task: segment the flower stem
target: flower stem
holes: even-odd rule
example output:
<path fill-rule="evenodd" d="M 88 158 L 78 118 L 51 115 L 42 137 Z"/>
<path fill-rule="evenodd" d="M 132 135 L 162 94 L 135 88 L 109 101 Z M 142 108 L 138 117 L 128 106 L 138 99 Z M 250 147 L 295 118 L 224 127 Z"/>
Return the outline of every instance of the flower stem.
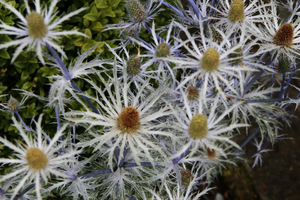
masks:
<path fill-rule="evenodd" d="M 262 69 L 256 74 L 255 75 L 250 81 L 245 83 L 244 88 L 243 96 L 244 96 L 258 79 L 264 72 L 264 70 Z"/>
<path fill-rule="evenodd" d="M 72 78 L 66 67 L 63 62 L 58 55 L 54 49 L 47 43 L 46 42 L 46 46 L 51 53 L 54 57 L 58 63 L 61 70 L 67 80 L 71 80 Z"/>
<path fill-rule="evenodd" d="M 33 132 L 37 134 L 37 132 L 26 125 L 24 121 L 22 119 L 18 111 L 15 111 L 15 113 L 21 122 L 23 126 L 23 128 L 24 126 L 26 130 Z"/>
<path fill-rule="evenodd" d="M 260 132 L 260 130 L 261 129 L 257 128 L 240 146 L 241 149 L 247 145 L 251 140 L 252 139 L 256 136 L 256 134 Z M 239 150 L 240 152 L 240 149 L 236 149 L 235 152 L 236 154 Z"/>
<path fill-rule="evenodd" d="M 81 175 L 79 175 L 79 177 L 86 178 L 88 178 L 101 175 L 106 174 L 108 174 L 114 172 L 110 170 L 112 169 L 104 169 L 106 170 L 101 170 L 85 174 Z"/>
<path fill-rule="evenodd" d="M 192 7 L 198 19 L 200 19 L 200 16 L 202 21 L 203 19 L 203 17 L 200 12 L 194 1 L 195 0 L 188 0 L 188 2 Z"/>
<path fill-rule="evenodd" d="M 63 62 L 53 48 L 47 43 L 46 44 L 46 45 L 48 49 L 54 57 L 58 63 L 58 65 L 60 68 L 63 74 L 67 80 L 71 80 L 71 83 L 72 86 L 77 92 L 82 93 L 83 93 L 74 81 L 73 81 L 71 76 Z M 93 111 L 94 112 L 98 114 L 99 114 L 99 112 L 96 108 L 91 102 L 88 98 L 82 95 L 80 95 L 83 99 Z"/>
<path fill-rule="evenodd" d="M 163 4 L 168 7 L 172 9 L 173 11 L 177 13 L 183 18 L 185 17 L 183 13 L 178 9 L 172 5 L 166 2 L 167 1 L 162 1 L 162 5 Z"/>
<path fill-rule="evenodd" d="M 175 158 L 172 160 L 173 164 L 178 164 L 180 160 L 186 156 L 187 154 L 188 156 L 188 152 L 189 153 L 191 148 L 193 147 L 191 146 L 189 147 L 188 148 L 188 149 L 179 156 L 180 157 Z"/>

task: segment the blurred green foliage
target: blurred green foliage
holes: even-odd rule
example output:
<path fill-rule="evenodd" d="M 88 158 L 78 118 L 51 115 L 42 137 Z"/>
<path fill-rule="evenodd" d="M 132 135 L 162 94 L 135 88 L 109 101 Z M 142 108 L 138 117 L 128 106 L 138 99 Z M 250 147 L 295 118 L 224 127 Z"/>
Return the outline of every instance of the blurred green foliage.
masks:
<path fill-rule="evenodd" d="M 65 0 L 60 0 L 55 9 L 58 18 L 83 7 L 88 9 L 71 18 L 63 23 L 59 30 L 77 30 L 89 36 L 88 38 L 74 35 L 60 38 L 56 43 L 62 46 L 68 58 L 65 62 L 66 67 L 69 63 L 74 61 L 80 52 L 83 52 L 97 44 L 98 46 L 94 55 L 101 53 L 101 58 L 109 58 L 111 54 L 104 51 L 106 49 L 104 42 L 114 46 L 114 39 L 119 37 L 119 30 L 102 31 L 105 25 L 119 22 L 125 14 L 125 4 L 126 0 L 79 0 L 75 1 Z M 9 48 L 0 50 L 0 103 L 5 105 L 11 96 L 16 98 L 20 103 L 23 97 L 18 89 L 22 89 L 43 97 L 47 97 L 51 82 L 54 81 L 48 77 L 57 74 L 61 74 L 59 70 L 48 64 L 43 66 L 37 58 L 35 51 L 23 51 L 17 58 L 14 63 L 10 63 L 15 50 L 14 46 Z M 30 96 L 24 104 L 22 109 L 19 112 L 26 124 L 31 124 L 33 118 L 44 112 L 43 122 L 45 125 L 45 131 L 50 130 L 56 130 L 55 119 L 55 113 L 54 109 L 46 106 L 46 102 Z M 16 129 L 12 126 L 11 113 L 0 111 L 0 136 L 5 135 L 12 138 L 17 136 Z M 0 3 L 0 20 L 8 25 L 16 26 L 20 21 L 16 15 Z M 25 6 L 23 0 L 6 0 L 24 15 L 26 16 Z M 0 44 L 14 40 L 14 36 L 0 35 Z M 49 7 L 51 0 L 41 2 L 43 6 Z M 33 11 L 35 6 L 32 1 L 29 1 L 29 5 Z M 48 52 L 45 47 L 42 51 Z M 83 88 L 88 91 L 90 88 Z M 78 82 L 79 86 L 82 83 Z"/>

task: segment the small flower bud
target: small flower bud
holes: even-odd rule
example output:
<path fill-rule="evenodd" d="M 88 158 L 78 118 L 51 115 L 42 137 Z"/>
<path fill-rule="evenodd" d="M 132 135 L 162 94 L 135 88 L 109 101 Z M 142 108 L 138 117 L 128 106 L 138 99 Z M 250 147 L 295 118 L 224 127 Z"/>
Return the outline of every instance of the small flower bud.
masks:
<path fill-rule="evenodd" d="M 230 9 L 228 15 L 228 19 L 233 22 L 235 22 L 240 21 L 240 22 L 244 20 L 245 16 L 244 15 L 244 4 L 242 0 L 233 0 L 233 1 L 230 6 Z"/>
<path fill-rule="evenodd" d="M 232 60 L 228 61 L 233 65 L 238 65 L 242 63 L 243 59 L 243 52 L 241 48 L 237 48 L 234 52 L 229 54 L 228 57 Z"/>
<path fill-rule="evenodd" d="M 203 69 L 208 72 L 216 71 L 218 69 L 220 62 L 220 57 L 218 51 L 212 48 L 209 48 L 203 55 L 202 60 L 201 58 L 200 64 Z"/>
<path fill-rule="evenodd" d="M 157 48 L 156 51 L 156 56 L 159 57 L 166 57 L 170 55 L 170 48 L 168 44 L 164 43 L 160 43 Z"/>
<path fill-rule="evenodd" d="M 143 5 L 137 0 L 128 0 L 126 6 L 127 10 L 129 14 L 133 19 L 142 20 L 146 18 L 147 16 L 147 14 Z"/>
<path fill-rule="evenodd" d="M 217 43 L 221 43 L 223 40 L 223 39 L 222 35 L 218 32 L 216 28 L 212 26 L 211 29 L 211 35 L 213 40 Z"/>
<path fill-rule="evenodd" d="M 281 73 L 289 72 L 290 70 L 290 63 L 288 59 L 289 58 L 283 58 L 283 57 L 279 59 L 278 67 L 278 71 Z"/>
<path fill-rule="evenodd" d="M 181 176 L 182 182 L 185 187 L 188 187 L 193 178 L 193 176 L 190 170 L 188 169 L 183 170 L 181 172 Z"/>
<path fill-rule="evenodd" d="M 199 96 L 199 92 L 197 88 L 193 86 L 191 86 L 187 88 L 187 97 L 189 101 L 194 101 L 198 100 Z"/>
<path fill-rule="evenodd" d="M 213 149 L 207 148 L 207 157 L 212 160 L 213 159 L 215 159 L 217 155 L 216 151 Z"/>
<path fill-rule="evenodd" d="M 141 62 L 140 58 L 136 55 L 132 56 L 131 56 L 127 62 L 127 73 L 131 76 L 135 76 L 139 74 L 141 70 Z"/>
<path fill-rule="evenodd" d="M 9 109 L 13 112 L 17 111 L 19 108 L 19 104 L 18 100 L 12 97 L 11 96 L 8 102 L 8 105 Z"/>

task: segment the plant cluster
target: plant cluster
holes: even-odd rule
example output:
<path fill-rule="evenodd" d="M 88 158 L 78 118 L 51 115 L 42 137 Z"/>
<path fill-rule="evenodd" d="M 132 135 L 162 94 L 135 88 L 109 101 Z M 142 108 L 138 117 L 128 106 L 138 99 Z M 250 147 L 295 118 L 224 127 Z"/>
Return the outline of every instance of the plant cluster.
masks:
<path fill-rule="evenodd" d="M 69 5 L 67 0 L 61 0 L 25 2 L 0 0 L 0 18 L 0 57 L 6 61 L 1 65 L 1 77 L 5 77 L 7 60 L 22 75 L 21 79 L 26 80 L 38 70 L 43 77 L 40 93 L 33 92 L 30 88 L 19 85 L 16 91 L 23 95 L 22 100 L 2 95 L 7 101 L 0 104 L 2 112 L 14 122 L 12 129 L 17 133 L 12 136 L 4 132 L 0 137 L 0 199 L 47 199 L 55 195 L 65 199 L 97 199 L 194 200 L 203 198 L 212 191 L 211 185 L 224 168 L 247 159 L 245 152 L 251 142 L 258 149 L 249 156 L 254 158 L 253 166 L 262 165 L 262 153 L 270 151 L 265 147 L 282 139 L 281 127 L 289 124 L 289 119 L 293 114 L 291 108 L 299 105 L 300 88 L 295 84 L 300 52 L 300 2 L 289 0 L 284 3 L 274 0 L 268 2 L 260 1 L 227 0 L 216 2 L 212 0 L 193 0 L 170 2 L 162 0 L 150 0 L 143 2 L 136 0 L 100 0 L 78 1 Z M 32 98 L 41 102 L 48 110 L 36 116 L 35 105 L 27 105 Z M 29 123 L 21 117 L 24 112 L 33 120 Z M 7 91 L 8 87 L 0 82 L 0 92 Z M 297 96 L 290 96 L 289 90 L 296 90 Z M 285 9 L 286 17 L 280 14 L 279 9 Z M 127 16 L 121 9 L 125 5 Z M 241 144 L 237 137 L 245 138 Z M 61 14 L 60 8 L 66 12 Z"/>

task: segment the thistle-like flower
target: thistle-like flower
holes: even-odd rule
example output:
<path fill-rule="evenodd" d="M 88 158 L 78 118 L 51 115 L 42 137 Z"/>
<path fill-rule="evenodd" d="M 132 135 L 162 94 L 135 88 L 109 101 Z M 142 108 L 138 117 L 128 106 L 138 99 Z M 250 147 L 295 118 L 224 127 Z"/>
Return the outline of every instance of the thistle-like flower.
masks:
<path fill-rule="evenodd" d="M 94 46 L 88 50 L 83 53 L 83 54 L 78 56 L 77 60 L 73 63 L 74 62 L 70 62 L 69 66 L 68 66 L 70 77 L 66 77 L 62 75 L 54 75 L 49 77 L 49 78 L 53 78 L 55 80 L 51 85 L 48 98 L 47 100 L 49 106 L 54 106 L 52 105 L 58 104 L 59 107 L 61 111 L 64 111 L 64 105 L 67 100 L 66 96 L 66 92 L 69 92 L 73 97 L 76 96 L 72 83 L 73 80 L 85 77 L 90 74 L 95 72 L 95 68 L 97 68 L 97 67 L 101 69 L 103 68 L 102 64 L 106 63 L 104 62 L 103 62 L 96 57 L 96 58 L 90 61 L 86 61 L 88 56 L 92 53 L 93 53 L 97 46 Z M 59 68 L 60 63 L 58 63 L 56 59 L 53 58 L 48 56 L 51 61 L 52 59 L 53 63 L 47 63 L 51 66 L 55 66 L 53 67 Z"/>
<path fill-rule="evenodd" d="M 287 115 L 286 111 L 278 106 L 282 103 L 278 102 L 274 102 L 270 101 L 273 95 L 276 95 L 276 92 L 280 92 L 280 87 L 275 87 L 265 88 L 265 84 L 261 82 L 257 82 L 250 87 L 245 79 L 249 79 L 245 71 L 239 76 L 241 77 L 239 81 L 235 83 L 235 91 L 229 91 L 227 95 L 231 96 L 230 100 L 230 104 L 236 104 L 236 106 L 232 113 L 232 118 L 234 122 L 238 120 L 244 123 L 252 123 L 256 122 L 263 137 L 267 135 L 272 143 L 277 136 L 280 124 L 278 118 L 287 122 L 286 115 Z M 270 75 L 264 77 L 267 77 L 270 79 Z"/>
<path fill-rule="evenodd" d="M 205 160 L 210 160 L 210 158 L 220 157 L 227 157 L 227 150 L 229 147 L 220 148 L 220 143 L 225 144 L 232 147 L 239 148 L 237 144 L 230 139 L 230 132 L 239 127 L 247 127 L 247 124 L 239 124 L 233 121 L 230 125 L 224 124 L 225 117 L 230 114 L 236 105 L 223 110 L 219 103 L 219 96 L 216 97 L 214 102 L 209 108 L 205 108 L 200 98 L 194 109 L 188 102 L 187 96 L 182 90 L 183 102 L 183 107 L 178 108 L 177 112 L 174 111 L 175 119 L 172 126 L 178 133 L 180 139 L 178 145 L 182 147 L 172 156 L 175 162 L 181 162 L 181 159 L 191 162 L 192 161 L 200 161 L 200 165 L 205 165 Z M 203 156 L 203 152 L 206 152 L 207 156 Z M 186 155 L 184 158 L 181 156 Z"/>
<path fill-rule="evenodd" d="M 119 79 L 123 79 L 124 77 L 122 76 L 126 75 L 127 79 L 128 80 L 132 80 L 133 83 L 138 90 L 140 86 L 140 85 L 144 83 L 147 79 L 151 78 L 153 80 L 157 80 L 160 78 L 155 74 L 157 74 L 157 70 L 149 70 L 150 66 L 143 62 L 143 57 L 142 59 L 141 55 L 137 54 L 130 55 L 129 51 L 127 50 L 125 46 L 122 46 L 123 51 L 125 55 L 124 54 L 124 58 L 120 56 L 120 53 L 118 53 L 108 45 L 107 46 L 109 49 L 114 55 L 116 59 L 116 61 L 115 65 L 120 73 Z M 152 88 L 149 84 L 148 88 Z"/>
<path fill-rule="evenodd" d="M 22 125 L 13 116 L 12 119 L 15 126 L 18 130 L 20 135 L 24 140 L 25 143 L 22 142 L 16 145 L 4 138 L 0 137 L 0 142 L 9 148 L 14 151 L 15 158 L 0 158 L 0 162 L 3 166 L 3 164 L 12 165 L 12 171 L 8 173 L 0 178 L 0 182 L 2 182 L 10 179 L 17 176 L 19 181 L 14 188 L 10 199 L 13 199 L 24 185 L 33 181 L 35 185 L 36 199 L 42 200 L 41 193 L 41 179 L 47 183 L 47 182 L 51 175 L 59 177 L 66 177 L 66 175 L 61 171 L 60 166 L 64 163 L 73 162 L 73 156 L 81 152 L 78 151 L 71 151 L 67 153 L 61 153 L 62 148 L 66 145 L 66 139 L 60 143 L 57 142 L 62 135 L 68 125 L 66 123 L 61 129 L 57 131 L 54 137 L 50 140 L 49 136 L 44 133 L 41 126 L 42 118 L 41 114 L 37 123 L 36 122 L 37 130 L 37 136 L 33 138 L 24 132 Z"/>
<path fill-rule="evenodd" d="M 178 181 L 176 181 L 176 185 L 168 184 L 167 182 L 163 184 L 163 189 L 160 193 L 156 193 L 154 190 L 150 190 L 146 188 L 152 195 L 152 196 L 151 200 L 164 200 L 166 199 L 171 200 L 197 200 L 204 196 L 208 191 L 212 189 L 213 188 L 206 188 L 202 191 L 197 190 L 197 183 L 203 179 L 205 175 L 205 172 L 204 174 L 198 173 L 194 173 L 192 174 L 189 172 L 186 173 L 182 171 Z"/>
<path fill-rule="evenodd" d="M 126 4 L 126 8 L 128 13 L 128 19 L 127 19 L 119 24 L 108 25 L 105 30 L 116 29 L 120 29 L 121 33 L 125 32 L 125 35 L 138 35 L 142 27 L 146 25 L 146 23 L 153 19 L 158 13 L 161 9 L 159 8 L 162 3 L 162 1 L 161 0 L 158 4 L 156 0 L 149 0 L 145 3 L 147 4 L 143 4 L 138 0 L 128 0 Z"/>
<path fill-rule="evenodd" d="M 265 17 L 269 17 L 269 15 L 268 14 L 262 15 L 257 15 L 257 14 L 261 9 L 266 7 L 270 5 L 266 3 L 262 3 L 261 1 L 257 0 L 253 0 L 250 2 L 246 3 L 246 1 L 242 0 L 236 0 L 228 1 L 230 0 L 226 0 L 224 1 L 220 1 L 219 6 L 210 7 L 216 11 L 217 15 L 216 17 L 210 17 L 213 19 L 218 20 L 216 24 L 214 24 L 218 27 L 221 26 L 225 26 L 227 30 L 233 28 L 233 27 L 236 23 L 238 25 L 234 27 L 237 30 L 241 30 L 242 32 L 246 31 L 244 24 L 247 26 L 251 23 L 254 23 L 259 22 L 263 19 L 264 15 Z"/>
<path fill-rule="evenodd" d="M 109 76 L 109 81 L 105 81 L 101 75 L 98 76 L 106 88 L 102 89 L 91 80 L 86 80 L 94 89 L 100 97 L 86 96 L 96 102 L 99 106 L 99 115 L 86 108 L 86 111 L 75 111 L 66 113 L 66 117 L 71 116 L 79 116 L 75 118 L 68 119 L 78 124 L 89 124 L 88 133 L 93 137 L 90 140 L 81 142 L 82 146 L 93 146 L 95 151 L 99 150 L 101 154 L 108 155 L 108 163 L 111 170 L 117 165 L 122 165 L 123 160 L 126 153 L 133 156 L 134 161 L 141 167 L 141 161 L 151 162 L 154 166 L 155 159 L 166 156 L 159 146 L 159 137 L 173 137 L 172 133 L 166 130 L 166 124 L 160 119 L 170 114 L 168 107 L 163 107 L 158 110 L 154 110 L 156 104 L 162 95 L 166 85 L 163 85 L 154 91 L 147 91 L 146 88 L 149 83 L 147 80 L 141 85 L 139 90 L 136 94 L 129 88 L 130 84 L 127 80 L 126 70 L 122 81 L 117 78 L 116 67 L 114 67 L 114 73 L 113 77 Z M 96 132 L 91 131 L 93 126 Z M 153 154 L 156 155 L 154 159 Z"/>
<path fill-rule="evenodd" d="M 178 39 L 181 45 L 187 50 L 188 54 L 187 58 L 170 58 L 169 61 L 173 62 L 177 65 L 173 69 L 181 69 L 187 72 L 185 76 L 178 86 L 180 88 L 193 79 L 198 78 L 202 80 L 201 88 L 200 89 L 201 93 L 199 96 L 205 101 L 206 97 L 214 93 L 208 89 L 209 83 L 212 82 L 216 89 L 221 95 L 223 99 L 227 99 L 221 87 L 227 87 L 233 90 L 231 79 L 232 80 L 235 78 L 239 78 L 237 72 L 247 70 L 254 70 L 248 67 L 236 66 L 233 67 L 230 62 L 232 59 L 227 56 L 234 53 L 237 49 L 242 48 L 243 44 L 242 42 L 237 43 L 234 47 L 228 49 L 229 38 L 233 33 L 233 28 L 225 34 L 219 31 L 222 37 L 222 42 L 219 44 L 212 42 L 212 38 L 208 38 L 204 32 L 204 28 L 201 22 L 199 22 L 199 36 L 195 36 L 190 33 L 188 29 L 177 23 L 176 24 L 183 32 L 186 36 L 187 40 Z M 188 71 L 187 69 L 193 69 Z"/>
<path fill-rule="evenodd" d="M 61 166 L 61 167 L 66 175 L 67 176 L 62 179 L 56 183 L 51 183 L 53 184 L 51 187 L 47 188 L 47 191 L 51 191 L 52 189 L 57 188 L 61 191 L 61 195 L 71 196 L 73 200 L 77 200 L 82 198 L 85 200 L 89 200 L 94 195 L 97 184 L 96 185 L 95 180 L 92 176 L 87 178 L 80 175 L 86 166 L 90 161 L 90 159 L 78 161 L 78 157 L 77 160 L 76 162 L 68 163 L 64 165 Z"/>
<path fill-rule="evenodd" d="M 155 24 L 153 21 L 152 26 L 151 33 L 152 35 L 153 43 L 149 43 L 142 40 L 142 39 L 138 40 L 133 38 L 131 38 L 134 42 L 138 44 L 142 47 L 148 51 L 140 56 L 147 59 L 145 66 L 157 66 L 157 69 L 155 69 L 159 75 L 163 75 L 167 72 L 174 81 L 175 79 L 175 75 L 171 66 L 168 60 L 172 58 L 176 59 L 180 53 L 179 52 L 179 46 L 181 45 L 178 45 L 177 41 L 173 41 L 172 35 L 174 32 L 174 22 L 171 22 L 167 31 L 167 34 L 165 39 L 162 38 L 158 36 L 158 34 L 155 29 Z"/>
<path fill-rule="evenodd" d="M 259 28 L 256 24 L 252 23 L 251 26 L 248 26 L 248 31 L 252 33 L 256 37 L 259 39 L 260 50 L 262 53 L 267 52 L 271 52 L 276 55 L 275 59 L 279 57 L 288 57 L 294 64 L 296 59 L 300 54 L 299 50 L 300 46 L 300 17 L 297 13 L 293 11 L 287 20 L 283 21 L 280 17 L 278 11 L 278 4 L 272 1 L 269 9 L 265 8 L 260 10 L 260 15 L 263 16 L 262 23 Z M 267 14 L 271 15 L 271 17 L 266 17 Z"/>
<path fill-rule="evenodd" d="M 178 21 L 179 21 L 183 24 L 187 25 L 188 26 L 192 26 L 196 25 L 197 26 L 199 22 L 199 19 L 203 20 L 208 18 L 211 13 L 212 9 L 210 7 L 215 5 L 211 5 L 214 4 L 213 1 L 207 0 L 194 0 L 195 3 L 192 7 L 190 3 L 190 2 L 186 5 L 181 4 L 187 2 L 182 2 L 180 1 L 176 2 L 178 6 L 176 7 L 180 9 L 180 10 L 175 9 L 174 11 Z M 189 6 L 188 7 L 188 8 L 185 7 Z"/>
<path fill-rule="evenodd" d="M 16 112 L 25 107 L 22 105 L 24 104 L 28 97 L 29 96 L 24 96 L 21 101 L 20 103 L 16 98 L 15 98 L 11 96 L 10 97 L 6 104 L 0 104 L 0 106 L 4 108 L 5 109 L 0 109 L 0 111 L 2 111 L 12 113 Z"/>
<path fill-rule="evenodd" d="M 36 49 L 37 55 L 40 61 L 44 64 L 44 59 L 42 55 L 42 47 L 47 43 L 59 52 L 66 58 L 67 58 L 62 48 L 54 42 L 61 36 L 66 35 L 79 35 L 86 36 L 86 35 L 75 30 L 71 31 L 58 31 L 56 30 L 63 22 L 67 20 L 71 17 L 85 10 L 85 8 L 81 8 L 64 16 L 59 19 L 55 17 L 58 14 L 54 10 L 58 0 L 52 0 L 49 9 L 42 9 L 40 4 L 40 0 L 35 0 L 35 11 L 32 11 L 30 8 L 27 0 L 24 1 L 26 7 L 27 15 L 26 17 L 24 16 L 11 5 L 3 0 L 0 0 L 0 3 L 4 5 L 8 9 L 16 15 L 21 21 L 17 27 L 8 25 L 2 22 L 0 24 L 0 34 L 4 34 L 17 36 L 17 39 L 0 45 L 0 49 L 7 48 L 13 46 L 19 46 L 16 50 L 11 61 L 12 63 L 27 45 L 28 46 L 28 50 L 32 49 Z"/>
<path fill-rule="evenodd" d="M 256 159 L 254 161 L 254 162 L 252 166 L 253 167 L 258 166 L 259 164 L 261 167 L 263 162 L 262 157 L 262 153 L 264 153 L 272 151 L 271 149 L 264 149 L 264 147 L 262 147 L 264 141 L 262 138 L 260 142 L 257 141 L 257 139 L 255 139 L 254 142 L 255 147 L 257 148 L 257 152 L 251 157 Z"/>

